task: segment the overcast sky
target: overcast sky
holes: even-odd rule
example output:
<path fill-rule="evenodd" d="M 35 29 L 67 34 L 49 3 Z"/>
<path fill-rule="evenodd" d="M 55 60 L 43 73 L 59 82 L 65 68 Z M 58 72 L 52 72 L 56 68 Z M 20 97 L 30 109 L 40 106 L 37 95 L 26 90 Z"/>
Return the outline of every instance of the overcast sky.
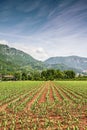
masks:
<path fill-rule="evenodd" d="M 62 56 L 75 55 L 87 57 L 87 0 L 0 0 L 0 43 L 4 44 L 8 44 L 10 47 L 14 47 L 28 53 L 35 58 L 40 60 L 44 60 L 48 58 L 49 57 L 58 56 Z"/>

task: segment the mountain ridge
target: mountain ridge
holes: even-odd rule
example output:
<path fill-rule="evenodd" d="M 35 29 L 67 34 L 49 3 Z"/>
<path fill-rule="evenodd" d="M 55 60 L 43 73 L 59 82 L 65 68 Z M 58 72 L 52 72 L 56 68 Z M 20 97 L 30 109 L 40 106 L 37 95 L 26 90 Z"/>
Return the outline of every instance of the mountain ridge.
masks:
<path fill-rule="evenodd" d="M 10 67 L 14 69 L 11 69 L 15 71 L 17 67 L 17 70 L 21 69 L 22 67 L 22 69 L 27 67 L 28 65 L 28 68 L 34 69 L 41 68 L 42 70 L 43 67 L 42 62 L 35 59 L 33 57 L 26 53 L 17 49 L 9 47 L 8 45 L 4 45 L 0 44 L 0 68 L 2 69 L 3 67 L 3 71 L 5 69 L 9 70 L 7 69 L 10 69 Z"/>
<path fill-rule="evenodd" d="M 53 65 L 56 64 L 64 64 L 69 66 L 67 67 L 70 67 L 80 69 L 83 71 L 83 70 L 87 69 L 87 58 L 86 57 L 74 56 L 64 56 L 60 57 L 52 57 L 44 61 L 46 65 L 47 64 Z"/>
<path fill-rule="evenodd" d="M 68 70 L 68 69 L 70 70 L 74 70 L 76 72 L 81 72 L 85 70 L 87 70 L 87 59 L 86 57 L 74 56 L 76 55 L 72 56 L 61 56 L 51 57 L 44 61 L 44 62 L 37 60 L 30 55 L 20 50 L 16 49 L 12 47 L 10 47 L 7 45 L 0 44 L 0 72 L 5 70 L 6 68 L 8 71 L 12 70 L 10 71 L 22 70 L 20 69 L 29 70 L 27 69 L 32 70 L 37 70 L 42 71 L 44 69 L 53 69 Z"/>

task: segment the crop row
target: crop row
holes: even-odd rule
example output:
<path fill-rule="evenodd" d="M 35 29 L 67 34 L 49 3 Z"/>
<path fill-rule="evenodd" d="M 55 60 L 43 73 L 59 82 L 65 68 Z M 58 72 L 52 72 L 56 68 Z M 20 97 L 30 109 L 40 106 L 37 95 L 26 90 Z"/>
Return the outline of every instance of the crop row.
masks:
<path fill-rule="evenodd" d="M 81 83 L 82 85 L 83 86 L 79 86 L 78 82 L 60 81 L 56 82 L 58 81 L 51 82 L 53 81 L 41 82 L 43 81 L 38 81 L 36 82 L 23 82 L 23 84 L 20 83 L 22 86 L 21 88 L 19 84 L 19 90 L 17 87 L 17 91 L 13 86 L 14 92 L 14 93 L 17 92 L 18 91 L 20 93 L 19 96 L 15 94 L 17 98 L 15 98 L 14 102 L 9 102 L 6 110 L 2 111 L 0 114 L 1 130 L 20 130 L 18 129 L 25 130 L 86 130 L 87 128 L 87 106 L 86 97 L 87 91 L 85 83 Z M 12 95 L 13 91 L 11 86 L 11 89 L 10 87 L 8 88 L 12 91 L 7 90 L 9 91 L 9 95 Z M 24 93 L 21 94 L 21 90 L 23 92 L 24 90 Z M 13 82 L 10 82 L 10 84 L 13 84 Z M 3 95 L 4 93 L 4 87 L 3 89 Z M 75 85 L 75 89 L 74 87 Z"/>

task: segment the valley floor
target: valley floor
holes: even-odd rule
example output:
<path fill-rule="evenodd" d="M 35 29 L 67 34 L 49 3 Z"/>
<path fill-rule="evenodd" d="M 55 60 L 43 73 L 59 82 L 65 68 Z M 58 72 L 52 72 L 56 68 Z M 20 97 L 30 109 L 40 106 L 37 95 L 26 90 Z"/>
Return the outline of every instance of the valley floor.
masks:
<path fill-rule="evenodd" d="M 9 82 L 0 82 L 0 130 L 67 130 L 87 130 L 87 81 L 15 81 L 11 81 Z"/>

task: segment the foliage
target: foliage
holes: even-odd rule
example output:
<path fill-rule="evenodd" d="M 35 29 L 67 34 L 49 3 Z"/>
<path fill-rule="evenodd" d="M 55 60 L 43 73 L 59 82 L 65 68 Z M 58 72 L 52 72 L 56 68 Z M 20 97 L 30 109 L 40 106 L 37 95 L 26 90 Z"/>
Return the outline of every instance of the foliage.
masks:
<path fill-rule="evenodd" d="M 66 70 L 68 71 L 64 71 L 65 77 L 65 78 L 70 79 L 76 78 L 75 77 L 75 72 L 71 70 Z"/>
<path fill-rule="evenodd" d="M 9 46 L 0 44 L 0 73 L 2 73 L 6 74 L 10 72 L 12 73 L 12 72 L 24 70 L 26 71 L 28 67 L 28 70 L 38 69 L 39 70 L 43 70 L 44 66 L 44 64 L 42 62 L 35 59 L 31 56 L 29 54 L 25 53 L 22 51 L 18 50 L 14 48 L 10 48 Z"/>
<path fill-rule="evenodd" d="M 57 80 L 62 79 L 60 80 L 65 79 L 74 79 L 75 77 L 75 72 L 71 70 L 70 72 L 70 70 L 64 71 L 57 70 L 51 69 L 47 69 L 49 70 L 43 70 L 42 72 L 38 71 L 29 72 L 29 73 L 25 71 L 26 72 L 22 71 L 24 72 L 20 71 L 18 71 L 13 74 L 14 76 L 14 80 Z M 2 80 L 4 79 L 5 81 L 4 77 L 3 75 Z"/>

